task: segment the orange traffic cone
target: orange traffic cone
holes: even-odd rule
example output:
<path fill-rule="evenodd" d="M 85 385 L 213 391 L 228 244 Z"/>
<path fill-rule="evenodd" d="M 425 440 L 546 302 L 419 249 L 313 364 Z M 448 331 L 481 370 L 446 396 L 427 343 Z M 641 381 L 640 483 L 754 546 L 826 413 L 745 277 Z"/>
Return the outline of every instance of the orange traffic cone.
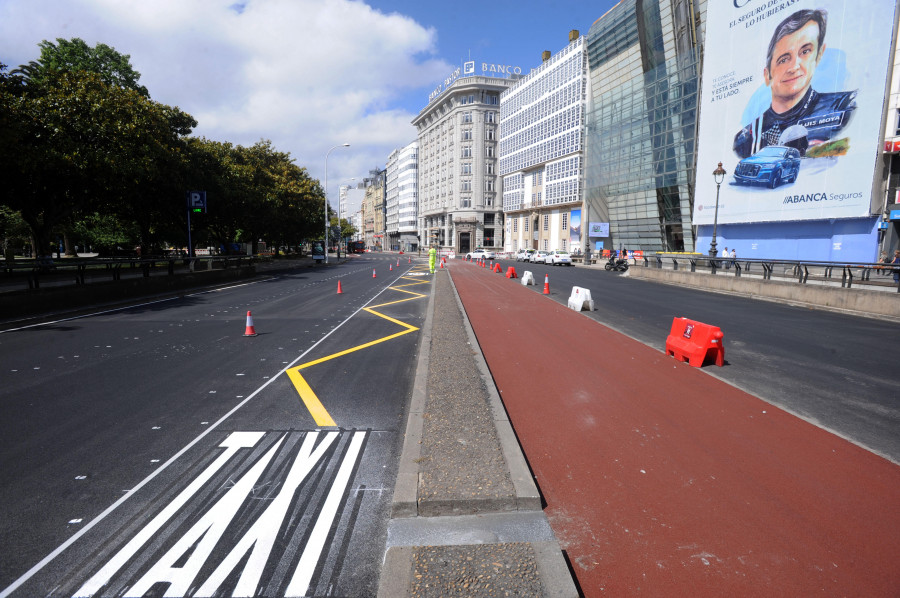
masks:
<path fill-rule="evenodd" d="M 481 266 L 482 268 L 486 268 L 486 263 L 483 259 L 481 262 Z"/>
<path fill-rule="evenodd" d="M 400 261 L 398 258 L 396 266 L 397 264 L 398 268 L 400 264 Z"/>
<path fill-rule="evenodd" d="M 392 271 L 393 269 L 393 264 L 389 264 L 389 271 Z"/>
<path fill-rule="evenodd" d="M 246 317 L 246 325 L 245 332 L 243 336 L 257 336 L 257 333 L 255 331 L 251 313 L 249 310 Z"/>
<path fill-rule="evenodd" d="M 545 281 L 543 290 L 543 294 L 548 295 L 550 294 L 549 285 L 549 274 L 545 275 Z"/>
<path fill-rule="evenodd" d="M 411 264 L 411 257 L 409 257 L 408 260 L 408 264 Z"/>
<path fill-rule="evenodd" d="M 443 259 L 440 263 L 440 268 L 442 269 L 444 268 L 444 264 Z"/>
<path fill-rule="evenodd" d="M 371 277 L 376 278 L 376 271 L 373 267 L 373 276 Z"/>
<path fill-rule="evenodd" d="M 338 282 L 337 290 L 337 294 L 341 294 L 343 293 L 340 279 Z"/>

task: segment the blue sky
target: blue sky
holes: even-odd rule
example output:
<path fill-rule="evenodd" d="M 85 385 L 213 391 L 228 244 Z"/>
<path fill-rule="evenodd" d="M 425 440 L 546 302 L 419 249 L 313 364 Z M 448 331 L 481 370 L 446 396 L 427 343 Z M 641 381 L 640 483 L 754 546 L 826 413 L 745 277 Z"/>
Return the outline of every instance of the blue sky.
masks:
<path fill-rule="evenodd" d="M 574 0 L 549 1 L 385 0 L 91 0 L 0 0 L 0 61 L 13 67 L 37 58 L 39 41 L 80 37 L 89 44 L 104 43 L 127 55 L 154 99 L 190 112 L 199 122 L 195 135 L 246 145 L 269 138 L 278 150 L 290 152 L 297 163 L 324 182 L 326 152 L 336 145 L 351 143 L 330 153 L 328 160 L 328 194 L 335 206 L 338 186 L 383 165 L 391 151 L 416 139 L 410 120 L 427 104 L 429 92 L 468 57 L 479 62 L 520 66 L 524 74 L 541 63 L 541 51 L 557 52 L 566 45 L 571 28 L 584 34 L 616 1 L 583 2 Z"/>

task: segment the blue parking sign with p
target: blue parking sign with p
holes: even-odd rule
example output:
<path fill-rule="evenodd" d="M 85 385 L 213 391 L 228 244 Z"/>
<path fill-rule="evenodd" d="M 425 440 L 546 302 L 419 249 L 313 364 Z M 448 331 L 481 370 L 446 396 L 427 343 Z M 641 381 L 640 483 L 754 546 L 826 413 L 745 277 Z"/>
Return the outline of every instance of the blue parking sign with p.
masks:
<path fill-rule="evenodd" d="M 206 192 L 204 191 L 190 191 L 187 193 L 188 205 L 188 209 L 197 212 L 201 210 L 205 213 L 207 209 Z"/>

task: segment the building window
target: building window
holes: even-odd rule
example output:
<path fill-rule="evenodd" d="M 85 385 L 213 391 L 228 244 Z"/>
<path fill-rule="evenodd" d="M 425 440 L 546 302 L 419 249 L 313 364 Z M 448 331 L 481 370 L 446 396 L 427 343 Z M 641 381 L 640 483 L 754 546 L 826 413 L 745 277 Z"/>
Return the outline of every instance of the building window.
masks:
<path fill-rule="evenodd" d="M 472 149 L 471 145 L 464 145 L 462 148 L 462 157 L 465 158 L 471 158 L 472 156 Z"/>
<path fill-rule="evenodd" d="M 486 140 L 493 141 L 495 138 L 495 129 L 493 128 L 487 128 L 485 132 L 486 137 Z"/>
<path fill-rule="evenodd" d="M 543 248 L 544 250 L 548 250 L 549 248 L 549 241 L 548 239 L 544 239 L 543 242 Z"/>
<path fill-rule="evenodd" d="M 543 221 L 543 230 L 548 232 L 549 228 L 549 215 L 545 213 Z"/>
<path fill-rule="evenodd" d="M 499 105 L 499 96 L 495 94 L 487 94 L 485 98 L 485 103 L 491 105 Z"/>
<path fill-rule="evenodd" d="M 524 232 L 529 232 L 529 220 L 530 220 L 528 216 L 523 217 L 523 228 Z"/>
<path fill-rule="evenodd" d="M 494 240 L 494 228 L 484 228 L 484 245 L 487 246 L 492 247 L 495 245 Z"/>
<path fill-rule="evenodd" d="M 472 174 L 472 164 L 467 162 L 468 163 L 462 163 L 461 166 L 461 174 Z"/>
<path fill-rule="evenodd" d="M 898 114 L 897 125 L 895 135 L 900 135 L 900 109 L 898 109 Z"/>
<path fill-rule="evenodd" d="M 490 111 L 485 113 L 485 122 L 488 123 L 495 123 L 496 119 L 495 112 L 490 112 Z"/>
<path fill-rule="evenodd" d="M 485 191 L 492 192 L 494 191 L 494 179 L 490 178 L 492 179 L 489 179 L 485 180 Z"/>
<path fill-rule="evenodd" d="M 463 180 L 465 181 L 461 181 L 460 191 L 467 192 L 471 191 L 471 181 L 467 180 Z"/>
<path fill-rule="evenodd" d="M 567 243 L 566 239 L 562 237 L 561 242 L 561 249 L 564 251 L 568 250 L 567 249 L 566 243 Z"/>
<path fill-rule="evenodd" d="M 463 129 L 462 135 L 462 139 L 465 140 L 471 140 L 472 138 L 472 132 L 471 128 L 465 128 L 467 129 Z"/>
<path fill-rule="evenodd" d="M 491 213 L 485 213 L 484 216 L 484 224 L 487 225 L 494 225 L 495 223 L 495 214 Z"/>
<path fill-rule="evenodd" d="M 467 208 L 471 207 L 471 199 L 467 198 L 465 199 L 461 199 L 460 203 L 462 208 Z"/>
<path fill-rule="evenodd" d="M 494 162 L 486 162 L 486 174 L 490 175 L 494 175 L 495 173 L 495 166 Z"/>
<path fill-rule="evenodd" d="M 512 220 L 513 232 L 518 232 L 518 217 L 514 217 Z"/>
<path fill-rule="evenodd" d="M 463 123 L 472 123 L 472 113 L 470 112 L 464 112 L 462 116 L 463 120 Z"/>
<path fill-rule="evenodd" d="M 493 195 L 485 195 L 484 198 L 484 203 L 485 207 L 493 207 Z"/>
<path fill-rule="evenodd" d="M 495 157 L 494 156 L 494 146 L 489 144 L 485 148 L 485 156 L 491 158 Z"/>
<path fill-rule="evenodd" d="M 563 212 L 562 217 L 562 230 L 567 230 L 568 228 L 567 223 L 568 225 L 568 213 Z"/>

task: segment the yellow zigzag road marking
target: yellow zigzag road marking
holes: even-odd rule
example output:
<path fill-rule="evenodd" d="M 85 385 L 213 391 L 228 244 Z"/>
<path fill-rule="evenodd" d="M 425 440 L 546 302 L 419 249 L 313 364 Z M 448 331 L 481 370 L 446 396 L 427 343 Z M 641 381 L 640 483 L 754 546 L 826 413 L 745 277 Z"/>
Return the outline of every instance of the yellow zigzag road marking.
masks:
<path fill-rule="evenodd" d="M 300 373 L 300 370 L 364 349 L 368 348 L 418 330 L 419 328 L 403 322 L 379 312 L 375 309 L 426 297 L 427 295 L 407 290 L 404 287 L 430 283 L 430 280 L 422 280 L 407 278 L 402 276 L 399 278 L 414 281 L 408 284 L 395 287 L 389 287 L 390 290 L 406 293 L 413 296 L 369 307 L 362 308 L 368 312 L 385 319 L 402 327 L 402 331 L 332 354 L 303 364 L 287 370 L 287 374 L 318 426 L 337 426 L 335 422 L 304 378 Z"/>

